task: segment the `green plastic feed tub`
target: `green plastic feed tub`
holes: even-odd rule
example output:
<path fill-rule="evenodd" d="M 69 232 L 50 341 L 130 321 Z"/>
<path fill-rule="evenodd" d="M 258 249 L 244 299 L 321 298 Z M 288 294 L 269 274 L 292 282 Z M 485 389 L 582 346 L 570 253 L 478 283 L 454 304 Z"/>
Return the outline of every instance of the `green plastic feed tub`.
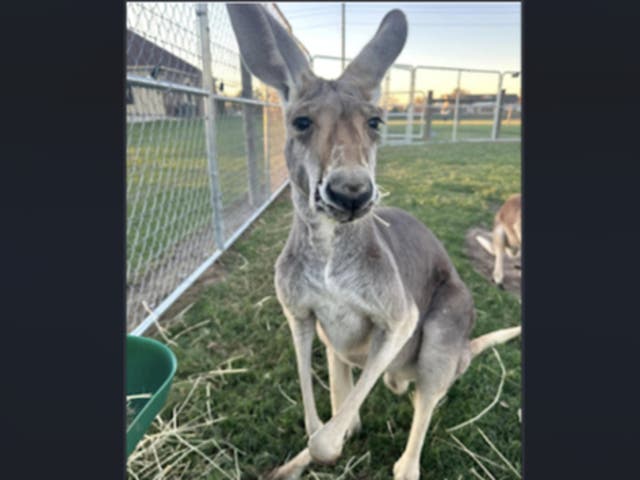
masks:
<path fill-rule="evenodd" d="M 135 448 L 138 443 L 166 402 L 169 391 L 177 366 L 176 357 L 170 349 L 158 341 L 143 337 L 127 335 L 126 342 L 126 384 L 127 406 L 127 458 Z"/>

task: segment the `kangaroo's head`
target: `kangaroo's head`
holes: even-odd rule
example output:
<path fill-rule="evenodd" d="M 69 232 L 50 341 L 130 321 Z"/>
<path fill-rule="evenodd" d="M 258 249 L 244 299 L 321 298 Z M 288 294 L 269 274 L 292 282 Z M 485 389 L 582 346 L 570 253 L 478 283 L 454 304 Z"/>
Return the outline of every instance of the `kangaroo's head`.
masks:
<path fill-rule="evenodd" d="M 366 215 L 379 198 L 375 180 L 376 148 L 383 111 L 376 106 L 383 77 L 404 46 L 407 35 L 407 23 L 405 15 L 399 10 L 393 10 L 386 15 L 374 36 L 338 79 L 328 80 L 316 76 L 311 70 L 306 57 L 289 34 L 262 6 L 255 4 L 226 4 L 238 42 L 243 61 L 248 69 L 262 81 L 278 90 L 284 106 L 286 127 L 286 145 L 285 156 L 298 207 L 309 213 L 325 215 L 339 222 L 348 222 Z"/>

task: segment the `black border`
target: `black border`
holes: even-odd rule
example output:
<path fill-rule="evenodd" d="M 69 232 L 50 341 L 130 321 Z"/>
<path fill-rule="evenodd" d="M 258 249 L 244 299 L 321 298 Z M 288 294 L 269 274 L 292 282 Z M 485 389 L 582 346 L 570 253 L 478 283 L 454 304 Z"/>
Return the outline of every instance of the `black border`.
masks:
<path fill-rule="evenodd" d="M 0 413 L 3 427 L 2 478 L 116 479 L 125 477 L 124 413 L 124 171 L 124 2 L 61 2 L 13 2 L 3 6 L 0 40 L 2 46 L 3 146 L 0 194 L 3 340 L 0 361 L 3 368 Z"/>
<path fill-rule="evenodd" d="M 636 286 L 640 240 L 637 207 L 637 129 L 639 58 L 633 47 L 639 45 L 637 19 L 624 2 L 557 2 L 533 0 L 523 2 L 524 216 L 524 420 L 525 428 L 524 471 L 527 479 L 579 479 L 631 478 L 637 476 L 637 460 L 634 454 L 640 423 L 635 382 L 640 342 Z"/>

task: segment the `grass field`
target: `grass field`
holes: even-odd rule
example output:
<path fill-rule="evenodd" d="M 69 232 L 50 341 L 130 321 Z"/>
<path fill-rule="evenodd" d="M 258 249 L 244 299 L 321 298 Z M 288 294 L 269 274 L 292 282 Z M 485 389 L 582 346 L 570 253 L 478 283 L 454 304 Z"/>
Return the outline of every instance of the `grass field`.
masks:
<path fill-rule="evenodd" d="M 273 291 L 273 265 L 285 242 L 292 219 L 292 208 L 287 194 L 276 201 L 216 264 L 217 281 L 198 294 L 180 314 L 166 321 L 163 336 L 178 356 L 179 368 L 167 406 L 129 461 L 129 478 L 254 479 L 280 464 L 306 446 L 303 411 L 291 337 Z M 464 234 L 471 226 L 491 224 L 493 212 L 507 195 L 520 190 L 520 144 L 458 144 L 381 148 L 379 155 L 378 182 L 389 194 L 384 203 L 406 209 L 430 227 L 446 247 L 458 271 L 472 291 L 477 309 L 477 322 L 473 336 L 520 323 L 520 304 L 513 296 L 494 287 L 472 269 L 463 252 Z M 434 415 L 421 460 L 423 478 L 452 480 L 482 478 L 509 479 L 518 478 L 507 463 L 520 470 L 520 427 L 519 416 L 521 384 L 520 349 L 519 340 L 496 348 L 505 367 L 504 384 L 498 403 L 474 423 L 448 434 L 447 429 L 477 415 L 493 402 L 503 377 L 498 359 L 491 351 L 485 352 L 453 386 Z M 392 466 L 404 450 L 412 415 L 410 396 L 395 397 L 380 381 L 362 407 L 363 430 L 346 444 L 339 463 L 331 467 L 314 466 L 302 477 L 306 479 L 390 479 Z M 319 414 L 325 421 L 330 414 L 325 355 L 318 340 L 314 348 L 315 388 Z"/>
<path fill-rule="evenodd" d="M 491 138 L 493 121 L 488 119 L 466 119 L 464 118 L 459 121 L 457 132 L 457 139 L 461 140 L 476 139 L 487 139 Z M 437 142 L 451 140 L 453 127 L 453 120 L 433 120 L 431 127 L 431 141 Z M 520 119 L 502 120 L 499 138 L 519 138 L 521 134 L 521 123 Z M 406 130 L 406 120 L 388 120 L 389 133 L 396 134 L 404 134 Z M 420 124 L 413 123 L 413 133 L 417 136 L 420 132 Z"/>

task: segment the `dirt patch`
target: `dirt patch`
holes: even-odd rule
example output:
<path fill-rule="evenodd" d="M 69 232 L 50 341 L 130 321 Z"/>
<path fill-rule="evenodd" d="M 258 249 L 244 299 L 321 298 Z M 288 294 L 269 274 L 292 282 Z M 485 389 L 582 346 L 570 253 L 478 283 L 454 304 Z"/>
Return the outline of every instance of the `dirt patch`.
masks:
<path fill-rule="evenodd" d="M 493 284 L 492 275 L 494 264 L 494 256 L 485 250 L 475 238 L 479 235 L 491 242 L 491 232 L 487 230 L 475 227 L 468 230 L 465 236 L 465 253 L 471 261 L 473 268 L 490 282 Z M 503 288 L 521 299 L 521 272 L 520 268 L 521 262 L 520 258 L 511 258 L 505 254 L 504 259 L 504 273 Z"/>

